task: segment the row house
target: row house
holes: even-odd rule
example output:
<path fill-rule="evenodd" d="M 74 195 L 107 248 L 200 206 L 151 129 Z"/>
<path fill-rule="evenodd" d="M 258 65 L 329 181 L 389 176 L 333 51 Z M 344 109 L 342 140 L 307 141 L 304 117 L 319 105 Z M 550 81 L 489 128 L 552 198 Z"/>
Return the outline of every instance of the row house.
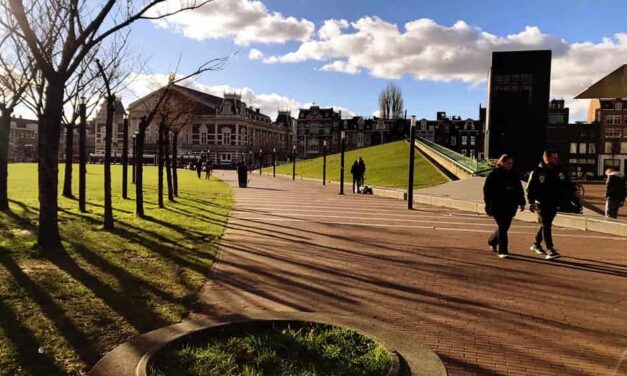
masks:
<path fill-rule="evenodd" d="M 480 115 L 479 120 L 467 118 L 466 120 L 458 116 L 448 117 L 445 112 L 436 112 L 436 120 L 419 119 L 416 123 L 416 133 L 417 137 L 425 139 L 450 149 L 466 157 L 480 160 L 484 159 L 484 140 L 485 108 L 480 107 Z"/>
<path fill-rule="evenodd" d="M 627 171 L 627 64 L 625 64 L 603 78 L 575 97 L 577 99 L 592 99 L 591 103 L 592 107 L 589 112 L 593 117 L 593 122 L 599 125 L 597 145 L 598 154 L 597 169 L 597 175 L 602 176 L 606 168 L 611 167 L 624 173 Z"/>
<path fill-rule="evenodd" d="M 340 130 L 345 131 L 345 150 L 349 150 L 376 145 L 398 140 L 405 137 L 409 122 L 404 119 L 389 119 L 375 118 L 369 119 L 359 116 L 342 119 L 341 112 L 336 112 L 331 108 L 324 108 L 314 105 L 306 109 L 300 109 L 296 124 L 293 143 L 296 147 L 297 156 L 304 159 L 322 156 L 325 140 L 327 145 L 327 153 L 331 154 L 340 152 Z"/>
<path fill-rule="evenodd" d="M 23 119 L 22 117 L 10 118 L 9 139 L 8 162 L 32 162 L 36 160 L 37 154 L 38 126 L 38 121 L 36 120 Z"/>

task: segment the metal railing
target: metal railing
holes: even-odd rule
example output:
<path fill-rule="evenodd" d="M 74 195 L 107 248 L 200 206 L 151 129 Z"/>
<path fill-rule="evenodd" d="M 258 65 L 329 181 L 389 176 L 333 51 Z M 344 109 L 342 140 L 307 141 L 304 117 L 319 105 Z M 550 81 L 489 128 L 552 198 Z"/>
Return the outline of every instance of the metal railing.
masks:
<path fill-rule="evenodd" d="M 429 140 L 417 136 L 416 141 L 422 144 L 460 168 L 475 176 L 486 176 L 495 167 L 487 161 L 470 158 Z"/>

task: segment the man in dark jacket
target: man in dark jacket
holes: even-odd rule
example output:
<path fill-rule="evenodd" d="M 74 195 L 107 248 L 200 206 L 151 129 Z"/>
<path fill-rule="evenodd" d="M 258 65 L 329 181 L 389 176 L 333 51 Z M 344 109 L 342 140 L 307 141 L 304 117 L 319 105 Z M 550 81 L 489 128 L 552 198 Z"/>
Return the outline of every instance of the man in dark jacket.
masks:
<path fill-rule="evenodd" d="M 499 159 L 497 163 L 497 168 L 490 173 L 486 179 L 483 188 L 486 215 L 494 217 L 498 227 L 490 237 L 488 243 L 491 247 L 493 251 L 497 251 L 498 244 L 498 257 L 503 258 L 508 257 L 508 238 L 507 233 L 514 217 L 518 206 L 522 212 L 525 207 L 525 201 L 523 188 L 517 173 L 513 169 L 513 158 L 505 153 Z"/>
<path fill-rule="evenodd" d="M 619 172 L 616 171 L 612 168 L 608 168 L 605 173 L 607 177 L 605 194 L 606 202 L 605 215 L 610 218 L 617 218 L 619 209 L 624 203 L 627 193 L 627 189 L 625 185 L 625 180 L 621 177 Z"/>
<path fill-rule="evenodd" d="M 551 150 L 546 150 L 543 155 L 543 160 L 535 170 L 530 174 L 527 186 L 527 196 L 531 211 L 538 214 L 540 225 L 534 242 L 530 249 L 539 254 L 545 254 L 545 259 L 550 260 L 560 257 L 560 255 L 554 248 L 552 237 L 552 223 L 557 213 L 560 201 L 567 193 L 570 186 L 566 173 L 559 165 L 558 152 Z M 541 244 L 544 239 L 546 247 L 546 251 L 542 248 Z"/>
<path fill-rule="evenodd" d="M 358 186 L 359 172 L 359 165 L 357 160 L 356 159 L 351 167 L 351 168 L 350 172 L 353 178 L 353 181 L 352 190 L 354 194 L 356 190 L 356 185 Z M 358 187 L 357 190 L 358 191 L 359 191 Z"/>
<path fill-rule="evenodd" d="M 201 179 L 202 166 L 202 162 L 201 160 L 197 160 L 195 168 L 197 173 L 198 179 Z"/>
<path fill-rule="evenodd" d="M 364 180 L 366 168 L 364 160 L 360 157 L 359 156 L 358 169 L 358 179 L 357 183 L 358 191 L 359 193 L 361 187 L 364 185 Z"/>

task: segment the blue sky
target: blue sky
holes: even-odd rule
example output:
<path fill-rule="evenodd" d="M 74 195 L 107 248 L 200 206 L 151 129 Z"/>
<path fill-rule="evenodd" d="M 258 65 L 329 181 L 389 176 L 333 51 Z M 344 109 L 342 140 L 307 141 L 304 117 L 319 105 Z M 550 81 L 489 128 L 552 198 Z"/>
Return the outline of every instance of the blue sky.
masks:
<path fill-rule="evenodd" d="M 466 117 L 477 117 L 479 103 L 486 103 L 485 81 L 489 64 L 490 51 L 495 48 L 554 48 L 552 96 L 567 99 L 578 119 L 583 117 L 586 103 L 569 101 L 579 91 L 627 61 L 627 2 L 623 0 L 569 1 L 416 1 L 299 0 L 283 1 L 215 0 L 214 8 L 197 11 L 159 25 L 144 21 L 133 26 L 132 44 L 147 62 L 147 74 L 164 74 L 175 69 L 179 56 L 183 58 L 178 72 L 185 73 L 206 59 L 236 52 L 223 71 L 206 73 L 196 81 L 198 87 L 219 94 L 223 86 L 242 89 L 250 102 L 268 113 L 279 107 L 291 106 L 294 112 L 298 106 L 313 103 L 347 109 L 355 114 L 370 116 L 376 111 L 378 94 L 390 80 L 402 88 L 408 115 L 415 114 L 419 117 L 434 118 L 436 110 Z M 346 24 L 330 37 L 322 38 L 319 33 L 326 20 L 345 20 Z M 404 24 L 427 18 L 433 22 L 422 22 L 411 37 Z M 138 82 L 130 86 L 134 94 L 125 94 L 125 101 L 144 93 Z M 238 6 L 253 9 L 247 19 L 239 20 Z M 363 40 L 376 39 L 350 51 L 353 38 Z M 294 55 L 297 62 L 286 62 L 288 53 L 296 53 L 306 40 L 306 48 Z M 207 26 L 222 23 L 227 26 L 205 33 Z M 262 53 L 255 61 L 249 58 L 251 48 Z M 245 35 L 239 33 L 238 22 L 250 29 Z M 446 51 L 461 49 L 465 52 L 450 57 Z M 399 30 L 392 35 L 385 31 L 394 26 Z M 290 25 L 299 30 L 289 33 L 284 31 Z M 255 26 L 271 19 L 274 25 Z M 413 40 L 418 35 L 429 35 L 425 40 Z M 321 69 L 335 61 L 338 66 Z M 302 30 L 308 30 L 308 36 L 303 39 Z"/>

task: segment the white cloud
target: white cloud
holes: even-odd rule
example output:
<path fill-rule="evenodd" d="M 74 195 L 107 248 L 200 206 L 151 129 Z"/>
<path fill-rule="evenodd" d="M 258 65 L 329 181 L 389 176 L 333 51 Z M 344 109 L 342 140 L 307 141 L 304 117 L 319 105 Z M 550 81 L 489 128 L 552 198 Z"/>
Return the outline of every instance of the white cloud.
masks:
<path fill-rule="evenodd" d="M 502 36 L 494 35 L 460 21 L 450 26 L 441 25 L 430 19 L 419 19 L 406 23 L 402 32 L 396 24 L 387 22 L 377 17 L 364 17 L 350 24 L 343 20 L 327 20 L 319 30 L 317 39 L 305 41 L 294 51 L 278 56 L 267 56 L 263 61 L 270 64 L 283 63 L 294 63 L 312 60 L 326 62 L 319 70 L 353 74 L 366 69 L 374 78 L 395 79 L 408 75 L 418 80 L 441 81 L 446 82 L 457 80 L 474 85 L 486 82 L 492 51 L 549 49 L 553 51 L 551 96 L 572 97 L 591 84 L 627 61 L 627 33 L 619 33 L 598 43 L 587 42 L 570 44 L 564 40 L 544 33 L 538 27 L 530 26 L 518 33 Z"/>
<path fill-rule="evenodd" d="M 249 51 L 249 55 L 248 56 L 250 60 L 260 60 L 264 55 L 260 50 L 253 48 Z"/>
<path fill-rule="evenodd" d="M 282 43 L 292 40 L 304 41 L 309 39 L 315 28 L 314 24 L 307 20 L 284 16 L 278 12 L 270 12 L 261 1 L 251 0 L 218 0 L 209 3 L 198 9 L 183 12 L 154 22 L 161 27 L 174 29 L 189 38 L 199 40 L 232 37 L 237 45 L 248 45 L 255 42 L 262 43 Z M 181 8 L 182 0 L 168 0 L 153 9 L 150 15 L 159 15 Z"/>
<path fill-rule="evenodd" d="M 275 93 L 257 93 L 252 89 L 248 87 L 234 87 L 227 85 L 206 85 L 190 79 L 184 83 L 188 87 L 211 94 L 216 96 L 223 97 L 224 93 L 237 93 L 241 95 L 243 101 L 250 107 L 259 108 L 261 112 L 271 117 L 272 121 L 276 119 L 279 110 L 284 111 L 288 110 L 292 112 L 292 117 L 297 117 L 300 108 L 307 108 L 313 103 L 303 103 L 291 98 Z M 122 95 L 123 102 L 125 106 L 137 99 L 144 96 L 153 91 L 166 84 L 168 76 L 165 74 L 133 74 L 129 77 L 127 89 Z M 354 112 L 342 106 L 328 106 L 326 105 L 322 107 L 333 107 L 336 111 L 341 110 L 343 117 L 351 116 L 355 116 Z"/>
<path fill-rule="evenodd" d="M 320 70 L 325 71 L 341 72 L 351 74 L 356 74 L 360 72 L 359 68 L 345 61 L 337 60 L 333 62 L 325 65 L 320 68 Z"/>

